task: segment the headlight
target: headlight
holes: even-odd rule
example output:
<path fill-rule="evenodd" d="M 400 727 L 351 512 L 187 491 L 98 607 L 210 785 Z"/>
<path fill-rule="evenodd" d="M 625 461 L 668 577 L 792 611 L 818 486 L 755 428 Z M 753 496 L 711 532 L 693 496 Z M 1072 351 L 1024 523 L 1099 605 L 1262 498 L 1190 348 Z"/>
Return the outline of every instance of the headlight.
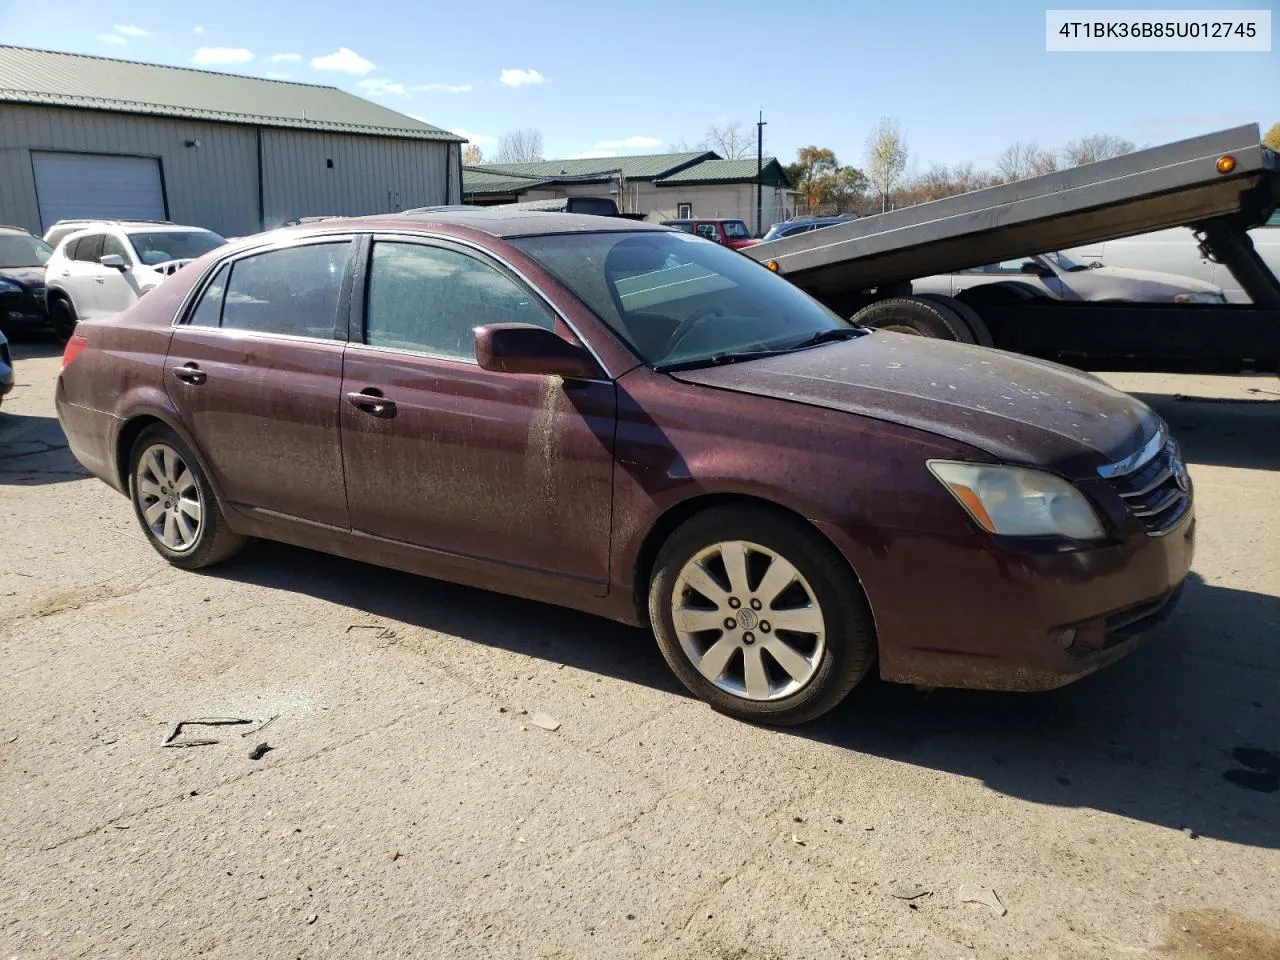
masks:
<path fill-rule="evenodd" d="M 1060 536 L 1078 540 L 1096 540 L 1105 536 L 1100 520 L 1090 503 L 1071 483 L 1055 475 L 1032 469 L 930 459 L 928 467 L 979 525 L 988 532 L 1010 536 Z"/>
<path fill-rule="evenodd" d="M 20 285 L 5 279 L 0 279 L 0 294 L 9 294 L 22 293 L 23 289 Z"/>
<path fill-rule="evenodd" d="M 1179 303 L 1225 303 L 1225 295 L 1221 293 L 1206 293 L 1187 293 L 1175 295 L 1174 302 Z"/>

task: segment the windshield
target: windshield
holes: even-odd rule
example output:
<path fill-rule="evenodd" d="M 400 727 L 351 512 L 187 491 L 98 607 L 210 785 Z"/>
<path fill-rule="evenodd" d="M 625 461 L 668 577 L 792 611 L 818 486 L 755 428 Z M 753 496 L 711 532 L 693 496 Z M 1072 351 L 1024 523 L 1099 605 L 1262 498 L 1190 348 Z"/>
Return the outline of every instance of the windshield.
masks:
<path fill-rule="evenodd" d="M 32 267 L 45 265 L 52 253 L 52 247 L 34 236 L 15 236 L 0 236 L 0 268 Z"/>
<path fill-rule="evenodd" d="M 675 232 L 613 232 L 585 234 L 561 234 L 511 239 L 511 243 L 552 273 L 596 313 L 646 363 L 655 368 L 721 362 L 729 355 L 795 349 L 828 330 L 851 335 L 857 330 L 787 281 L 735 251 Z"/>
<path fill-rule="evenodd" d="M 1072 272 L 1087 270 L 1089 267 L 1077 263 L 1062 253 L 1058 252 L 1043 253 L 1043 256 L 1048 259 L 1061 270 Z"/>
<path fill-rule="evenodd" d="M 205 230 L 182 231 L 130 232 L 128 236 L 142 264 L 154 265 L 177 259 L 195 259 L 227 242 L 219 235 Z"/>
<path fill-rule="evenodd" d="M 740 220 L 731 220 L 729 221 L 724 221 L 722 225 L 723 232 L 726 237 L 732 239 L 749 239 L 751 235 L 750 231 L 745 222 Z"/>

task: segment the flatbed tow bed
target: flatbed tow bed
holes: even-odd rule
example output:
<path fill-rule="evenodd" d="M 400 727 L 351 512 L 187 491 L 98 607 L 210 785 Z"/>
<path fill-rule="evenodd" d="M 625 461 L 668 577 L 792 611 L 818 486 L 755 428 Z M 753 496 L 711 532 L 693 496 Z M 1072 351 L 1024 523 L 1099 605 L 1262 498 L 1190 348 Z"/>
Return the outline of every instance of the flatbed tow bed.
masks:
<path fill-rule="evenodd" d="M 1280 358 L 1280 282 L 1259 258 L 1246 231 L 1265 222 L 1280 203 L 1280 156 L 1261 145 L 1256 123 L 1144 150 L 1116 158 L 897 210 L 746 248 L 743 254 L 763 263 L 846 317 L 936 336 L 942 328 L 958 331 L 955 338 L 1058 359 L 1143 357 L 1171 361 L 1249 361 L 1262 369 L 1273 369 Z M 1253 302 L 1249 304 L 1180 304 L 1059 301 L 1031 294 L 1033 288 L 1013 282 L 972 288 L 973 298 L 910 297 L 910 280 L 1177 226 L 1197 229 L 1206 253 L 1229 268 Z M 921 323 L 922 310 L 951 312 L 944 325 Z"/>

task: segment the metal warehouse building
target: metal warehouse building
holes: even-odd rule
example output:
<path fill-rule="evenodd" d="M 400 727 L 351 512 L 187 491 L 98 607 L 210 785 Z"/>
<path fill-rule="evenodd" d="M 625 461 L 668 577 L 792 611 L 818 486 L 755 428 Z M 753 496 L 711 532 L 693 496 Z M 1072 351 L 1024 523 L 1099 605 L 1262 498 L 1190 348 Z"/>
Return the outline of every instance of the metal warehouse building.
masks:
<path fill-rule="evenodd" d="M 0 223 L 17 224 L 39 234 L 58 219 L 81 218 L 169 220 L 204 227 L 229 237 L 250 234 L 301 216 L 372 214 L 461 201 L 461 137 L 333 88 L 0 45 Z"/>

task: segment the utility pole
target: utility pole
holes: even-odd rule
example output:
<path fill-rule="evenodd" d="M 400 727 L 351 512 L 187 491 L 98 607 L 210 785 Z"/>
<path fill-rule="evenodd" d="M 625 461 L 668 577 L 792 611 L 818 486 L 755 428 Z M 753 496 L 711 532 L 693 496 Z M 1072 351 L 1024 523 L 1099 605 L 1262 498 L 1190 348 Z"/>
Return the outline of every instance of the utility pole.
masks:
<path fill-rule="evenodd" d="M 763 120 L 763 114 L 761 109 L 757 125 L 757 166 L 756 189 L 756 237 L 762 236 L 762 199 L 763 141 L 763 128 L 766 124 Z"/>

